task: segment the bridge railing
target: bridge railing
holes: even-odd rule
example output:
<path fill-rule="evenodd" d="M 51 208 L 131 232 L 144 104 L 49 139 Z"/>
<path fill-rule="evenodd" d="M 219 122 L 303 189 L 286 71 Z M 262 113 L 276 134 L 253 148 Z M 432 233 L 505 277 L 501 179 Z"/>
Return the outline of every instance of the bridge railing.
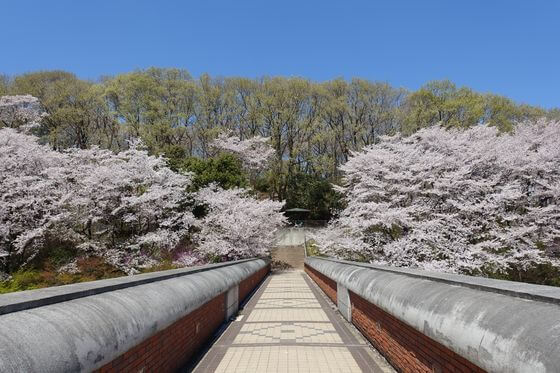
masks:
<path fill-rule="evenodd" d="M 399 371 L 444 372 L 560 372 L 560 288 L 474 277 L 395 268 L 317 257 L 306 257 L 305 270 L 338 307 L 342 315 L 356 326 Z"/>
<path fill-rule="evenodd" d="M 243 260 L 184 269 L 180 269 L 8 294 L 0 296 L 0 372 L 70 372 L 99 370 L 103 372 L 152 371 L 164 372 L 174 371 L 188 363 L 193 356 L 237 310 L 241 301 L 247 297 L 270 270 L 269 260 L 260 259 Z"/>

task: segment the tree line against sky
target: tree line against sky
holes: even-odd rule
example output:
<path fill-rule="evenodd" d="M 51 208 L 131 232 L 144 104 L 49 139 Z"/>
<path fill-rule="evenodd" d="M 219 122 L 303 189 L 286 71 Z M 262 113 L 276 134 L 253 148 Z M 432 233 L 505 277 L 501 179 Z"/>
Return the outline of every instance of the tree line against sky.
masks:
<path fill-rule="evenodd" d="M 185 71 L 155 68 L 104 79 L 99 83 L 85 82 L 64 71 L 32 73 L 5 80 L 4 93 L 37 94 L 0 97 L 0 125 L 0 147 L 2 174 L 9 176 L 0 183 L 0 192 L 5 208 L 0 215 L 1 254 L 8 273 L 54 265 L 62 275 L 98 266 L 129 273 L 167 263 L 176 266 L 265 254 L 275 229 L 285 223 L 280 208 L 312 207 L 312 217 L 335 218 L 314 237 L 320 251 L 341 258 L 559 285 L 558 246 L 558 111 L 516 104 L 505 98 L 456 87 L 449 81 L 432 82 L 412 93 L 386 84 L 357 80 L 318 83 L 299 78 L 211 79 L 206 75 L 195 81 Z M 97 265 L 82 261 L 102 258 Z M 84 278 L 54 279 L 57 283 Z"/>
<path fill-rule="evenodd" d="M 416 91 L 395 87 L 385 82 L 376 82 L 356 78 L 351 80 L 337 79 L 321 82 L 300 78 L 266 77 L 254 79 L 239 77 L 216 78 L 205 74 L 195 79 L 186 70 L 171 68 L 150 68 L 99 79 L 95 82 L 80 79 L 72 73 L 61 71 L 39 71 L 0 79 L 0 95 L 30 94 L 38 98 L 47 114 L 38 134 L 56 150 L 72 147 L 85 149 L 95 145 L 115 151 L 126 149 L 131 138 L 141 138 L 153 155 L 166 155 L 172 165 L 200 168 L 200 160 L 212 159 L 211 143 L 219 134 L 227 131 L 243 140 L 259 135 L 270 138 L 275 153 L 269 169 L 253 181 L 256 187 L 274 199 L 287 201 L 287 207 L 312 207 L 312 217 L 326 219 L 339 200 L 328 183 L 340 181 L 339 166 L 347 161 L 352 152 L 377 142 L 380 136 L 401 132 L 407 135 L 438 123 L 447 128 L 466 128 L 486 122 L 502 131 L 511 131 L 516 122 L 543 117 L 560 118 L 560 109 L 550 110 L 516 103 L 506 97 L 489 93 L 479 93 L 446 80 L 429 82 Z M 232 162 L 211 160 L 210 168 L 229 167 Z M 238 168 L 230 167 L 230 171 L 237 172 Z"/>

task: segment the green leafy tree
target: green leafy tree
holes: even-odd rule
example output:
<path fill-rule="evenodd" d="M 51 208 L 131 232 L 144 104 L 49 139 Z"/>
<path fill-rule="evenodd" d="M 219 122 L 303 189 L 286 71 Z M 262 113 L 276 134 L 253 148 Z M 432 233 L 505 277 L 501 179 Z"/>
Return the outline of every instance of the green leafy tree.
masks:
<path fill-rule="evenodd" d="M 540 108 L 527 105 L 517 105 L 511 100 L 505 97 L 491 94 L 486 95 L 485 108 L 485 114 L 484 121 L 498 128 L 502 131 L 509 132 L 513 130 L 516 123 L 519 122 L 529 120 L 535 120 L 540 117 L 546 116 L 546 111 Z"/>
<path fill-rule="evenodd" d="M 196 190 L 214 183 L 225 189 L 230 189 L 236 187 L 248 187 L 248 179 L 246 174 L 239 159 L 233 155 L 224 153 L 213 158 L 203 159 L 194 157 L 190 157 L 177 162 L 176 165 L 181 170 L 194 173 L 193 181 L 193 189 Z"/>
<path fill-rule="evenodd" d="M 116 120 L 124 125 L 129 137 L 141 137 L 152 151 L 160 154 L 167 145 L 184 145 L 189 155 L 193 155 L 195 139 L 192 130 L 195 114 L 195 106 L 198 88 L 186 70 L 150 68 L 150 69 L 117 76 L 106 81 L 104 95 Z"/>
<path fill-rule="evenodd" d="M 542 116 L 560 119 L 558 108 L 547 111 L 537 107 L 518 104 L 503 96 L 478 93 L 466 87 L 459 87 L 447 80 L 429 82 L 416 91 L 410 92 L 385 83 L 358 79 L 346 80 L 341 78 L 319 83 L 302 78 L 265 77 L 257 79 L 237 77 L 216 78 L 206 74 L 195 80 L 183 69 L 156 67 L 104 78 L 98 83 L 81 80 L 73 74 L 62 71 L 41 71 L 9 78 L 5 76 L 0 77 L 0 94 L 30 94 L 38 98 L 48 114 L 42 123 L 41 134 L 56 150 L 71 147 L 87 148 L 94 145 L 116 151 L 126 149 L 131 138 L 141 138 L 152 154 L 165 155 L 174 169 L 179 170 L 191 157 L 202 158 L 201 165 L 192 159 L 188 165 L 198 169 L 216 169 L 216 160 L 205 161 L 215 155 L 210 146 L 219 133 L 229 132 L 243 140 L 259 135 L 269 138 L 276 154 L 268 169 L 257 179 L 248 181 L 256 188 L 279 200 L 292 199 L 309 204 L 310 197 L 299 197 L 302 193 L 294 183 L 310 185 L 306 177 L 336 183 L 340 177 L 340 166 L 346 163 L 352 153 L 379 142 L 380 137 L 400 132 L 409 135 L 422 128 L 440 124 L 447 128 L 466 128 L 487 122 L 503 131 L 511 131 L 518 121 L 532 120 Z M 329 191 L 314 184 L 325 196 Z"/>
<path fill-rule="evenodd" d="M 558 121 L 560 121 L 560 108 L 552 108 L 554 109 L 550 109 L 546 114 L 546 116 L 550 119 Z"/>
<path fill-rule="evenodd" d="M 304 208 L 310 210 L 309 218 L 316 220 L 328 220 L 342 208 L 342 196 L 334 190 L 332 184 L 325 179 L 315 176 L 302 173 L 298 173 L 291 176 L 288 182 L 289 187 L 286 193 L 286 209 L 295 208 Z"/>
<path fill-rule="evenodd" d="M 1 74 L 0 75 L 0 96 L 7 95 L 9 94 L 10 86 L 9 82 L 9 78 L 7 75 Z"/>
<path fill-rule="evenodd" d="M 96 85 L 79 79 L 73 74 L 61 71 L 44 71 L 17 76 L 14 80 L 12 90 L 13 94 L 30 94 L 38 98 L 48 115 L 43 120 L 42 134 L 46 137 L 55 149 L 61 149 L 69 147 L 77 147 L 83 149 L 95 144 L 110 148 L 117 148 L 117 136 L 118 129 L 115 122 L 110 118 L 104 102 L 101 98 L 99 89 Z"/>
<path fill-rule="evenodd" d="M 437 124 L 440 124 L 445 127 L 459 127 L 466 128 L 481 123 L 485 111 L 484 100 L 483 96 L 465 87 L 457 88 L 455 84 L 447 80 L 430 82 L 408 96 L 407 111 L 404 128 L 406 133 L 412 133 L 419 129 Z"/>

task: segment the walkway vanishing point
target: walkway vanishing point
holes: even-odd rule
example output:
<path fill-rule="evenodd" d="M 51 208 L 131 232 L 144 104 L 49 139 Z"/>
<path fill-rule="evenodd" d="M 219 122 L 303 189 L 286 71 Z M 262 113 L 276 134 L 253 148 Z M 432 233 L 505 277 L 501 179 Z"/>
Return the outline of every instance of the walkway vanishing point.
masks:
<path fill-rule="evenodd" d="M 272 258 L 291 270 L 273 272 L 263 283 L 239 313 L 237 317 L 215 343 L 195 369 L 195 373 L 206 372 L 320 372 L 392 372 L 393 370 L 383 358 L 371 346 L 356 329 L 339 315 L 335 306 L 303 271 L 305 255 L 303 246 L 305 239 L 303 229 L 289 228 L 282 232 L 277 241 L 277 247 L 272 250 Z"/>
<path fill-rule="evenodd" d="M 222 373 L 239 372 L 315 372 L 319 373 L 328 372 L 338 373 L 349 372 L 388 372 L 393 371 L 385 361 L 365 340 L 360 334 L 337 313 L 334 307 L 321 291 L 302 270 L 276 273 L 269 276 L 197 366 L 194 372 L 218 372 Z"/>

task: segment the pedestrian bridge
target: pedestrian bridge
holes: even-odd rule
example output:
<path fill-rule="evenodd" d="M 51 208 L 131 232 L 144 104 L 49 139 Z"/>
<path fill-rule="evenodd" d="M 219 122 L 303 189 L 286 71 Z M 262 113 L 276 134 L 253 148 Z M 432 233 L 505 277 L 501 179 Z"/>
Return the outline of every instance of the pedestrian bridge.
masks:
<path fill-rule="evenodd" d="M 359 333 L 353 332 L 350 325 L 331 307 L 319 288 L 302 271 L 290 271 L 269 276 L 232 323 L 213 345 L 197 366 L 194 372 L 337 372 L 380 372 L 393 371 L 383 358 L 376 353 Z"/>
<path fill-rule="evenodd" d="M 385 267 L 308 256 L 304 269 L 270 274 L 270 260 L 259 258 L 8 294 L 0 296 L 0 372 L 171 372 L 176 371 L 217 372 L 386 372 L 394 370 L 409 372 L 558 372 L 560 365 L 560 288 Z"/>

